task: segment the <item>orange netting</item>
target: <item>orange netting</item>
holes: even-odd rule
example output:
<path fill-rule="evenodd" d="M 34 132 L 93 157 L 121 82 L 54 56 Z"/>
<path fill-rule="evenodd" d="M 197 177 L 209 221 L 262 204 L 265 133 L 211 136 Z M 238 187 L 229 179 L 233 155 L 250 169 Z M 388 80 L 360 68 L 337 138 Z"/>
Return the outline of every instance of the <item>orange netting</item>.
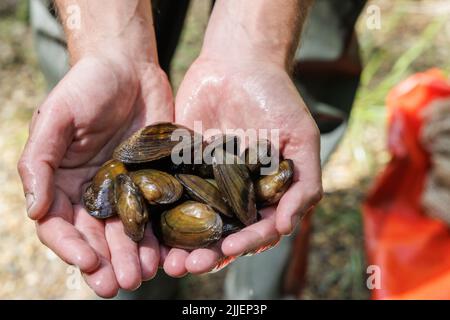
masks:
<path fill-rule="evenodd" d="M 373 291 L 373 299 L 450 299 L 450 232 L 447 224 L 425 215 L 421 203 L 421 199 L 430 165 L 430 157 L 420 142 L 423 110 L 435 101 L 450 98 L 450 83 L 439 70 L 431 70 L 424 73 L 416 74 L 393 89 L 387 100 L 389 115 L 389 149 L 392 155 L 392 159 L 376 182 L 363 207 L 365 236 L 368 260 L 369 264 L 378 265 L 381 270 L 381 288 Z"/>

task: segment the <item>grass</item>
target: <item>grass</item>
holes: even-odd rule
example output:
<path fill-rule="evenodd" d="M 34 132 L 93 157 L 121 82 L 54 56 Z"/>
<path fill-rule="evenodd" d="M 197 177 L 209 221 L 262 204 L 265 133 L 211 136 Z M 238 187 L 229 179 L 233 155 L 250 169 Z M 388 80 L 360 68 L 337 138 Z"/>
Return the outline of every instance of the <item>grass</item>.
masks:
<path fill-rule="evenodd" d="M 437 67 L 447 71 L 450 65 L 447 57 L 450 52 L 448 41 L 450 17 L 448 13 L 431 15 L 424 12 L 419 6 L 429 4 L 433 1 L 401 1 L 389 2 L 380 0 L 370 2 L 381 6 L 383 28 L 379 31 L 370 31 L 365 26 L 364 15 L 360 18 L 358 29 L 364 66 L 360 87 L 357 95 L 346 135 L 338 149 L 324 170 L 324 180 L 326 195 L 316 211 L 314 218 L 315 231 L 312 238 L 309 267 L 309 280 L 304 292 L 304 298 L 341 298 L 363 299 L 368 298 L 370 294 L 365 286 L 366 275 L 365 273 L 364 240 L 362 232 L 361 204 L 374 176 L 379 172 L 390 157 L 386 149 L 386 115 L 385 100 L 388 93 L 392 88 L 410 75 L 433 67 Z M 446 4 L 441 1 L 434 1 L 437 6 Z M 414 12 L 406 15 L 414 7 Z"/>

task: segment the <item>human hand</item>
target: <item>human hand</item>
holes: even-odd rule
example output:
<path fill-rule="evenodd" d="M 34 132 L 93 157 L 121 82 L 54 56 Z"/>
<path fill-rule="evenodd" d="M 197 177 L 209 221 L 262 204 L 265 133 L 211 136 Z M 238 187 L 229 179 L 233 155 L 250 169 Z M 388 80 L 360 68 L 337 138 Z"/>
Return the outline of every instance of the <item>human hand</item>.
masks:
<path fill-rule="evenodd" d="M 169 275 L 180 276 L 188 272 L 203 273 L 224 265 L 239 255 L 258 252 L 276 244 L 282 235 L 290 234 L 297 223 L 298 218 L 318 202 L 322 196 L 319 133 L 316 125 L 288 74 L 301 31 L 311 0 L 288 0 L 281 8 L 277 2 L 259 1 L 217 0 L 208 26 L 200 56 L 188 71 L 177 93 L 175 108 L 175 119 L 177 123 L 193 128 L 195 121 L 202 121 L 203 130 L 218 129 L 224 132 L 228 129 L 279 129 L 279 149 L 282 155 L 293 160 L 295 167 L 293 183 L 277 206 L 261 210 L 262 220 L 228 237 L 212 248 L 195 250 L 191 252 L 172 248 L 164 260 L 164 269 Z"/>
<path fill-rule="evenodd" d="M 186 272 L 197 273 L 209 272 L 225 256 L 237 256 L 269 247 L 278 242 L 281 236 L 291 233 L 295 227 L 299 218 L 320 200 L 322 195 L 319 147 L 319 133 L 314 121 L 285 69 L 281 66 L 269 61 L 245 61 L 200 57 L 190 68 L 180 87 L 176 98 L 175 117 L 177 123 L 193 128 L 195 121 L 202 121 L 203 130 L 214 128 L 224 132 L 228 129 L 279 129 L 279 145 L 281 156 L 294 160 L 295 172 L 292 186 L 282 198 L 277 206 L 261 210 L 262 220 L 224 239 L 220 246 L 210 249 L 198 249 L 190 253 L 179 249 L 172 249 L 165 260 L 164 269 L 169 275 L 178 276 Z"/>
<path fill-rule="evenodd" d="M 78 0 L 83 19 L 80 29 L 67 30 L 69 52 L 73 66 L 67 74 L 52 91 L 43 104 L 36 109 L 31 124 L 29 137 L 18 166 L 26 197 L 29 217 L 36 220 L 37 233 L 40 240 L 66 262 L 79 267 L 88 285 L 101 297 L 111 297 L 116 295 L 119 288 L 136 289 L 142 281 L 151 278 L 156 273 L 159 262 L 159 246 L 149 227 L 142 242 L 136 244 L 124 234 L 122 224 L 117 217 L 102 221 L 91 217 L 81 204 L 81 195 L 86 183 L 91 180 L 101 164 L 110 158 L 115 147 L 133 132 L 147 124 L 159 121 L 173 121 L 173 98 L 167 77 L 158 65 L 149 2 L 144 0 L 127 1 L 113 0 L 108 8 L 112 13 L 105 12 L 102 4 L 84 0 Z M 66 0 L 58 0 L 59 10 L 64 16 Z"/>
<path fill-rule="evenodd" d="M 138 245 L 132 241 L 124 234 L 122 225 L 118 218 L 112 218 L 102 221 L 91 217 L 81 204 L 81 194 L 84 184 L 90 180 L 100 165 L 110 158 L 114 147 L 133 132 L 144 125 L 158 121 L 173 121 L 173 104 L 170 87 L 165 74 L 154 64 L 136 66 L 122 58 L 114 60 L 104 57 L 87 57 L 77 62 L 34 114 L 27 144 L 19 163 L 19 171 L 24 185 L 29 217 L 36 220 L 37 233 L 41 241 L 65 261 L 80 268 L 87 282 L 98 295 L 106 297 L 114 296 L 119 288 L 134 289 L 140 285 L 141 281 L 153 277 L 158 267 L 159 259 L 159 247 L 150 229 L 146 233 L 145 239 Z"/>

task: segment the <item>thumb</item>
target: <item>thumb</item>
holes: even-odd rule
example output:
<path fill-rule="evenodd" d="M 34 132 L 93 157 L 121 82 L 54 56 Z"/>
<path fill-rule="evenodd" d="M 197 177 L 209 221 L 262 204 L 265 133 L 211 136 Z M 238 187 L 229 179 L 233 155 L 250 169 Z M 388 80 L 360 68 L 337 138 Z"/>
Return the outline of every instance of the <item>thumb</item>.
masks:
<path fill-rule="evenodd" d="M 72 117 L 68 108 L 65 108 L 63 103 L 58 103 L 58 99 L 54 95 L 48 98 L 44 104 L 35 111 L 29 137 L 21 157 L 18 164 L 18 169 L 23 185 L 27 208 L 28 216 L 32 219 L 40 219 L 47 213 L 53 201 L 54 191 L 54 172 L 59 166 L 73 135 Z"/>

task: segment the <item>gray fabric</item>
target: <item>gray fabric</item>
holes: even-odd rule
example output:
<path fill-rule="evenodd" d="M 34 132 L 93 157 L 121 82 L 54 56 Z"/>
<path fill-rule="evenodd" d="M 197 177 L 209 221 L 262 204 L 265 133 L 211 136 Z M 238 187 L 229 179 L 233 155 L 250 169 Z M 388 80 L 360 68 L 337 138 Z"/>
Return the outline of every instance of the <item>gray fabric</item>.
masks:
<path fill-rule="evenodd" d="M 52 16 L 48 10 L 49 1 L 43 0 L 30 0 L 30 14 L 31 26 L 33 31 L 34 41 L 39 63 L 48 85 L 50 89 L 54 87 L 69 69 L 69 61 L 66 48 L 61 44 L 65 42 L 65 39 L 63 29 L 56 19 Z"/>
<path fill-rule="evenodd" d="M 240 257 L 233 264 L 229 266 L 225 282 L 225 299 L 240 299 L 244 300 L 251 299 L 280 299 L 280 287 L 283 276 L 287 258 L 288 258 L 291 250 L 293 236 L 282 238 L 277 246 L 267 251 L 251 256 Z"/>
<path fill-rule="evenodd" d="M 304 28 L 301 41 L 301 45 L 295 54 L 296 60 L 314 60 L 331 61 L 337 59 L 342 54 L 345 45 L 346 39 L 353 30 L 353 26 L 360 12 L 364 6 L 367 0 L 315 0 Z"/>
<path fill-rule="evenodd" d="M 309 18 L 305 24 L 301 44 L 296 53 L 296 59 L 301 60 L 310 60 L 314 59 L 323 60 L 334 60 L 340 56 L 343 50 L 343 32 L 339 27 L 340 22 L 339 17 L 330 5 L 330 1 L 326 0 L 316 0 L 311 10 Z"/>

